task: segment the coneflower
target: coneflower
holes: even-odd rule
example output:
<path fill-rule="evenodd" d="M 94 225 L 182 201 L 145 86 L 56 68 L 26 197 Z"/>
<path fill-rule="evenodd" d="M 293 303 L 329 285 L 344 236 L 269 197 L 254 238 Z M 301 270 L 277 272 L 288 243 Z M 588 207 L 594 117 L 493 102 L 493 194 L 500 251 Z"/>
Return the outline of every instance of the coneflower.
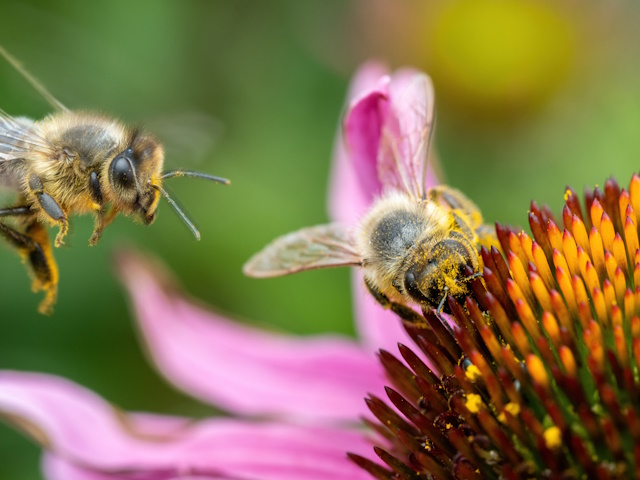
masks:
<path fill-rule="evenodd" d="M 350 458 L 378 479 L 454 479 L 591 478 L 605 479 L 640 478 L 640 256 L 638 230 L 640 218 L 640 176 L 634 174 L 627 191 L 610 178 L 602 189 L 586 190 L 583 208 L 574 190 L 567 188 L 560 222 L 545 208 L 532 202 L 528 218 L 532 235 L 497 224 L 496 229 L 503 251 L 482 249 L 483 279 L 472 280 L 473 295 L 462 304 L 448 298 L 452 316 L 449 322 L 425 310 L 423 323 L 404 325 L 427 362 L 405 345 L 399 344 L 400 359 L 383 350 L 378 354 L 392 385 L 386 388 L 387 401 L 372 395 L 365 400 L 379 423 L 369 422 L 384 437 L 385 447 L 375 447 L 375 452 L 389 468 L 352 453 Z"/>

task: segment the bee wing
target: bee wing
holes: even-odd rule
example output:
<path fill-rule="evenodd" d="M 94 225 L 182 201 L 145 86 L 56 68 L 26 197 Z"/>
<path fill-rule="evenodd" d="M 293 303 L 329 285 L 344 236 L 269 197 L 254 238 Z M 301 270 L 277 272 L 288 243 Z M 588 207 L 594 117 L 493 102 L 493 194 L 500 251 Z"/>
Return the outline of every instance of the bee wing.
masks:
<path fill-rule="evenodd" d="M 261 278 L 281 276 L 313 269 L 343 266 L 360 266 L 362 262 L 357 252 L 355 239 L 348 229 L 338 224 L 326 224 L 302 229 L 278 238 L 252 257 L 243 267 L 243 271 L 247 276 Z"/>
<path fill-rule="evenodd" d="M 404 191 L 414 198 L 426 198 L 426 180 L 429 152 L 434 123 L 435 105 L 435 96 L 432 81 L 427 75 L 412 73 L 407 81 L 390 84 L 390 95 L 393 99 L 387 122 L 382 127 L 378 166 L 379 175 L 386 187 L 390 187 L 396 190 Z"/>
<path fill-rule="evenodd" d="M 24 117 L 12 117 L 0 109 L 0 162 L 24 158 L 32 158 L 35 156 L 43 156 L 46 158 L 54 158 L 53 152 L 53 148 L 50 143 L 43 138 L 39 133 L 36 124 L 31 120 Z"/>

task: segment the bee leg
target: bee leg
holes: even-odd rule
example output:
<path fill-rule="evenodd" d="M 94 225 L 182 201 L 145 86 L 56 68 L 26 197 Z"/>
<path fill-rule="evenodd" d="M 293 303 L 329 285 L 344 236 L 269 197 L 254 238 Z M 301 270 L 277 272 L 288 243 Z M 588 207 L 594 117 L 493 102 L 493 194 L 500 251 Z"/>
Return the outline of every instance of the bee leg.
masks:
<path fill-rule="evenodd" d="M 466 281 L 470 281 L 474 279 L 483 277 L 483 273 L 481 272 L 477 272 L 465 278 Z"/>
<path fill-rule="evenodd" d="M 402 319 L 413 324 L 424 324 L 425 320 L 422 316 L 412 309 L 403 304 L 391 301 L 389 298 L 373 286 L 368 279 L 365 279 L 365 283 L 369 291 L 376 300 L 384 308 L 392 311 Z"/>
<path fill-rule="evenodd" d="M 55 200 L 53 197 L 44 191 L 44 186 L 41 179 L 33 172 L 29 177 L 29 189 L 36 198 L 42 209 L 49 217 L 52 220 L 60 226 L 60 230 L 56 236 L 56 240 L 55 244 L 57 248 L 64 243 L 64 238 L 69 228 L 69 222 L 67 222 L 67 216 L 61 206 Z"/>
<path fill-rule="evenodd" d="M 89 240 L 89 246 L 95 246 L 101 237 L 104 228 L 108 226 L 116 217 L 118 212 L 115 208 L 111 207 L 105 212 L 102 208 L 97 214 L 93 233 Z"/>
<path fill-rule="evenodd" d="M 444 290 L 444 294 L 438 305 L 437 309 L 436 310 L 436 315 L 441 319 L 441 315 L 444 308 L 445 302 L 448 296 L 449 287 L 445 286 L 443 290 Z"/>
<path fill-rule="evenodd" d="M 0 222 L 0 233 L 11 245 L 17 249 L 23 260 L 28 261 L 33 275 L 32 290 L 36 292 L 42 290 L 46 292 L 45 297 L 40 304 L 38 309 L 40 313 L 51 314 L 57 295 L 58 272 L 57 265 L 53 257 L 52 251 L 47 232 L 40 222 L 32 222 L 26 229 L 23 234 Z"/>

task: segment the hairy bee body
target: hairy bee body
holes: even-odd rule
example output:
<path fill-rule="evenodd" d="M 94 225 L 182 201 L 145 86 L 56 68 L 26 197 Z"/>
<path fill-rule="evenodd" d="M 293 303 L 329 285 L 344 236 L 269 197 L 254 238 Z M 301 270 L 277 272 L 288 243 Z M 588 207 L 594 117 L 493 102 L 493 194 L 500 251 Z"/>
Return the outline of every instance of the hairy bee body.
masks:
<path fill-rule="evenodd" d="M 361 257 L 366 283 L 392 300 L 437 306 L 446 292 L 457 299 L 467 294 L 466 283 L 463 279 L 465 264 L 476 273 L 481 269 L 482 263 L 477 250 L 481 238 L 476 231 L 477 221 L 481 225 L 481 217 L 475 214 L 479 211 L 459 192 L 444 185 L 432 192 L 446 192 L 449 196 L 468 201 L 465 205 L 465 210 L 455 210 L 429 198 L 422 200 L 411 198 L 401 192 L 393 192 L 383 197 L 374 204 L 361 223 L 358 241 L 358 252 Z"/>
<path fill-rule="evenodd" d="M 23 118 L 16 119 L 29 129 L 25 134 L 25 138 L 41 138 L 43 143 L 36 145 L 25 142 L 23 147 L 25 151 L 20 158 L 0 162 L 0 178 L 18 191 L 22 197 L 17 201 L 27 204 L 40 221 L 54 225 L 59 223 L 44 211 L 37 198 L 34 177 L 38 178 L 42 187 L 58 204 L 63 211 L 76 214 L 92 213 L 98 215 L 107 203 L 126 213 L 133 213 L 135 209 L 149 211 L 152 204 L 157 203 L 159 192 L 151 191 L 138 200 L 138 205 L 131 205 L 129 199 L 134 195 L 125 195 L 124 200 L 117 186 L 110 182 L 109 168 L 112 160 L 119 153 L 131 148 L 140 167 L 136 172 L 142 185 L 149 181 L 159 185 L 163 164 L 163 148 L 152 136 L 126 126 L 117 120 L 96 113 L 64 111 L 50 115 L 37 123 Z M 0 135 L 11 133 L 11 129 L 0 130 Z M 91 182 L 91 174 L 98 178 L 98 184 Z"/>
<path fill-rule="evenodd" d="M 165 197 L 198 240 L 200 233 L 162 186 L 163 180 L 179 176 L 191 176 L 227 184 L 228 180 L 203 173 L 180 170 L 163 173 L 164 149 L 154 136 L 137 128 L 131 128 L 108 116 L 90 112 L 71 111 L 59 102 L 0 45 L 0 54 L 12 65 L 46 98 L 56 111 L 38 122 L 22 117 L 11 116 L 0 110 L 0 185 L 11 188 L 18 193 L 13 207 L 0 208 L 0 234 L 18 251 L 30 268 L 34 278 L 32 286 L 34 291 L 44 290 L 46 295 L 39 308 L 42 313 L 50 313 L 57 296 L 58 272 L 45 226 L 56 226 L 60 228 L 55 240 L 55 246 L 61 246 L 68 229 L 69 215 L 92 213 L 95 218 L 95 227 L 89 242 L 92 246 L 98 241 L 104 228 L 120 213 L 132 216 L 148 226 L 154 221 L 160 197 Z"/>
<path fill-rule="evenodd" d="M 428 188 L 427 179 L 429 148 L 434 119 L 435 103 L 432 81 L 426 75 L 416 74 L 393 94 L 398 103 L 390 102 L 391 90 L 371 91 L 353 102 L 345 117 L 344 126 L 354 144 L 353 173 L 358 176 L 362 168 L 363 183 L 384 193 L 369 207 L 356 228 L 336 223 L 305 228 L 278 238 L 250 258 L 243 268 L 246 275 L 260 278 L 286 275 L 313 269 L 343 266 L 357 266 L 363 268 L 365 282 L 373 297 L 386 308 L 390 307 L 410 321 L 415 320 L 415 313 L 407 304 L 440 310 L 444 308 L 447 295 L 460 298 L 468 294 L 469 277 L 479 276 L 483 265 L 478 250 L 479 245 L 499 245 L 491 228 L 483 224 L 482 216 L 475 204 L 459 191 L 445 185 Z M 362 158 L 372 159 L 371 152 L 362 153 L 373 144 L 372 139 L 377 141 L 375 155 L 375 169 L 367 171 Z"/>

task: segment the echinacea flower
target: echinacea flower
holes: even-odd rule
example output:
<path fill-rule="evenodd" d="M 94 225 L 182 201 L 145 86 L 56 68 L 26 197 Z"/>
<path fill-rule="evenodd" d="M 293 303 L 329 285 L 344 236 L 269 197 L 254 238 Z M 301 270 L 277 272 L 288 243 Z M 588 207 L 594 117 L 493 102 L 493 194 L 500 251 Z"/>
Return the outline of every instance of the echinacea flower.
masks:
<path fill-rule="evenodd" d="M 463 305 L 449 298 L 449 305 L 457 323 L 452 328 L 427 311 L 424 324 L 407 325 L 408 331 L 434 370 L 409 348 L 400 344 L 402 362 L 387 353 L 386 371 L 393 383 L 385 391 L 392 408 L 376 395 L 366 401 L 379 422 L 376 427 L 393 446 L 374 449 L 390 470 L 354 454 L 351 458 L 378 479 L 457 479 L 586 478 L 613 479 L 640 478 L 640 258 L 638 227 L 640 219 L 640 176 L 634 175 L 626 191 L 613 180 L 606 181 L 604 190 L 586 190 L 583 209 L 574 190 L 567 188 L 560 225 L 547 208 L 532 203 L 528 218 L 532 236 L 498 225 L 497 232 L 505 257 L 496 249 L 481 251 L 484 262 L 483 280 L 473 280 L 474 298 L 467 298 Z"/>
<path fill-rule="evenodd" d="M 359 275 L 355 273 L 361 342 L 329 335 L 304 338 L 262 331 L 236 323 L 202 308 L 184 298 L 161 271 L 133 254 L 120 255 L 119 272 L 131 295 L 142 337 L 155 364 L 164 376 L 181 389 L 236 416 L 192 421 L 182 418 L 121 412 L 94 393 L 62 378 L 42 374 L 0 371 L 0 415 L 47 448 L 43 467 L 48 480 L 147 480 L 192 479 L 277 480 L 366 479 L 369 475 L 346 457 L 347 450 L 364 455 L 372 446 L 359 421 L 366 408 L 361 399 L 368 391 L 381 396 L 384 383 L 383 370 L 372 351 L 404 336 L 395 317 L 364 296 Z M 336 148 L 335 171 L 331 209 L 333 217 L 354 224 L 380 192 L 384 171 L 378 171 L 381 126 L 392 121 L 399 138 L 425 129 L 416 119 L 414 104 L 423 95 L 411 80 L 418 73 L 406 69 L 388 77 L 382 66 L 370 64 L 364 67 L 355 78 L 346 119 L 346 148 L 340 135 Z"/>

